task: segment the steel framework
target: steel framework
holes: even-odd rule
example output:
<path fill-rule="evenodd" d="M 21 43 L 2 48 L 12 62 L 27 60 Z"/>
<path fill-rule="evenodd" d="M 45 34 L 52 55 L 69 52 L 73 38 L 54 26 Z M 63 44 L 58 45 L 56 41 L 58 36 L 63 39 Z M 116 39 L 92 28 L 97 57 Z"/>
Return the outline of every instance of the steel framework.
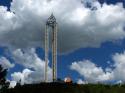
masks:
<path fill-rule="evenodd" d="M 56 19 L 53 14 L 48 18 L 48 19 L 46 23 L 45 32 L 45 82 L 49 81 L 47 80 L 48 78 L 47 71 L 48 73 L 48 64 L 49 50 L 49 27 L 51 29 L 52 33 L 52 39 L 51 40 L 52 44 L 51 42 L 52 52 L 52 76 L 53 82 L 56 81 L 57 77 L 57 24 Z"/>

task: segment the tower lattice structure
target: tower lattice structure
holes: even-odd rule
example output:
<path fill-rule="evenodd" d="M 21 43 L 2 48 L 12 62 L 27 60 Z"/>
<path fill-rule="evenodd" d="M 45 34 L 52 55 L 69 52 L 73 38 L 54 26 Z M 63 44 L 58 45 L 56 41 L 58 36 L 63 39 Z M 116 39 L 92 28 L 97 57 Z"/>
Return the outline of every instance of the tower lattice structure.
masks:
<path fill-rule="evenodd" d="M 51 35 L 52 34 L 51 42 L 52 56 L 52 78 L 53 82 L 56 81 L 57 77 L 57 24 L 56 19 L 53 14 L 48 18 L 48 19 L 46 23 L 45 32 L 45 82 L 49 81 L 47 80 L 48 78 L 47 71 L 48 73 L 48 68 L 49 54 L 49 43 L 50 45 L 49 41 L 49 37 L 50 31 L 52 31 Z"/>

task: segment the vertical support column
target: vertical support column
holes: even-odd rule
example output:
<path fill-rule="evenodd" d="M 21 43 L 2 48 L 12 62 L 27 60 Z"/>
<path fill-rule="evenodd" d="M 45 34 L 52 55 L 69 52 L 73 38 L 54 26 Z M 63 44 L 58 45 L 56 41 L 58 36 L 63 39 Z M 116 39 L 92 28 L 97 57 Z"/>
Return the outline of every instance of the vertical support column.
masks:
<path fill-rule="evenodd" d="M 54 27 L 52 29 L 52 62 L 53 76 L 53 83 L 57 78 L 57 24 L 54 24 Z"/>
<path fill-rule="evenodd" d="M 48 26 L 46 24 L 45 31 L 45 73 L 44 71 L 45 75 L 44 74 L 45 78 L 45 82 L 47 82 L 48 76 L 47 74 L 48 70 L 48 57 L 49 45 L 49 39 Z"/>
<path fill-rule="evenodd" d="M 55 60 L 54 55 L 54 51 L 55 53 L 54 48 L 54 40 L 55 42 L 54 34 L 55 30 L 54 32 L 54 25 L 52 28 L 52 77 L 53 83 L 55 81 L 54 77 L 55 73 L 54 70 L 55 72 L 54 66 L 55 68 L 54 64 L 55 64 L 54 58 Z"/>
<path fill-rule="evenodd" d="M 57 22 L 55 25 L 55 37 L 54 35 L 55 39 L 55 50 L 54 48 L 55 52 L 55 80 L 57 80 L 57 39 L 58 41 L 57 36 L 57 30 L 58 32 L 57 26 Z"/>

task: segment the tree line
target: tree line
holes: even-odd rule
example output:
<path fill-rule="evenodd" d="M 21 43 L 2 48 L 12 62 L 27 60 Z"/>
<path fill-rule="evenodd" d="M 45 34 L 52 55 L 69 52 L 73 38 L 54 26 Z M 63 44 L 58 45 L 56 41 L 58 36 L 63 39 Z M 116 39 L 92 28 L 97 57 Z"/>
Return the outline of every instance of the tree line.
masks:
<path fill-rule="evenodd" d="M 8 88 L 9 87 L 9 83 L 6 79 L 7 73 L 7 69 L 5 69 L 1 66 L 3 65 L 0 65 L 0 93 L 5 93 L 5 92 Z"/>

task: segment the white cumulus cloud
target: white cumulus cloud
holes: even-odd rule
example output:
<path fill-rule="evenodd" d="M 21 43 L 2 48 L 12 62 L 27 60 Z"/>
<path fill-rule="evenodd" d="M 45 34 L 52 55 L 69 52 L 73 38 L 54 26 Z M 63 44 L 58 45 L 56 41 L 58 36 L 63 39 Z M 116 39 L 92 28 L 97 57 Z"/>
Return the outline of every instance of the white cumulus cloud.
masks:
<path fill-rule="evenodd" d="M 12 53 L 14 61 L 19 64 L 25 67 L 27 69 L 25 69 L 21 72 L 15 72 L 11 74 L 12 78 L 12 80 L 20 83 L 23 85 L 24 84 L 38 83 L 44 81 L 45 61 L 44 62 L 41 58 L 40 59 L 36 53 L 35 48 L 33 48 L 23 51 L 20 49 L 16 49 L 18 50 L 13 51 L 13 53 Z M 48 73 L 47 71 L 48 75 L 48 81 L 52 81 L 52 76 L 51 78 L 52 74 L 52 70 L 49 66 L 48 69 Z"/>
<path fill-rule="evenodd" d="M 10 88 L 14 88 L 15 87 L 17 82 L 15 81 L 10 81 L 9 89 Z"/>
<path fill-rule="evenodd" d="M 97 66 L 92 62 L 89 60 L 83 60 L 85 61 L 76 62 L 72 63 L 71 68 L 70 66 L 71 69 L 76 71 L 85 78 L 85 81 L 87 81 L 91 83 L 94 83 L 107 81 L 112 79 L 113 78 L 111 72 L 105 72 L 102 68 Z"/>
<path fill-rule="evenodd" d="M 77 84 L 88 84 L 88 82 L 86 81 L 81 80 L 83 79 L 78 79 Z"/>
<path fill-rule="evenodd" d="M 1 64 L 3 68 L 6 69 L 12 68 L 16 65 L 12 63 L 6 58 L 4 57 L 1 57 L 0 60 L 0 66 Z"/>
<path fill-rule="evenodd" d="M 114 79 L 120 81 L 125 82 L 125 52 L 121 53 L 116 53 L 113 57 L 114 63 L 114 67 L 115 69 L 113 71 L 114 75 Z"/>
<path fill-rule="evenodd" d="M 101 5 L 97 2 L 92 2 L 95 7 L 97 7 L 97 9 L 96 10 L 92 10 L 88 8 L 85 7 L 83 3 L 81 3 L 81 0 L 29 0 L 14 0 L 11 4 L 10 11 L 7 11 L 6 7 L 1 6 L 0 9 L 0 19 L 1 17 L 0 26 L 0 45 L 3 46 L 9 46 L 17 48 L 37 47 L 40 46 L 44 47 L 44 35 L 45 23 L 47 19 L 50 15 L 53 12 L 57 19 L 58 25 L 59 25 L 58 38 L 58 50 L 62 53 L 72 51 L 79 48 L 92 47 L 99 47 L 102 43 L 109 42 L 113 42 L 117 40 L 121 40 L 125 38 L 125 33 L 123 28 L 125 23 L 125 10 L 122 5 L 123 4 L 110 5 L 104 4 L 101 8 Z"/>
<path fill-rule="evenodd" d="M 85 81 L 91 82 L 92 83 L 103 82 L 112 81 L 110 82 L 115 81 L 117 82 L 115 83 L 122 82 L 122 83 L 125 82 L 125 52 L 122 53 L 116 53 L 112 56 L 113 64 L 110 64 L 109 67 L 108 67 L 104 69 L 102 69 L 102 67 L 97 66 L 95 63 L 89 60 L 86 60 L 77 62 L 73 62 L 70 67 L 72 69 L 70 70 L 74 70 L 77 71 L 80 75 L 84 77 Z M 79 78 L 78 83 L 81 82 L 82 84 L 82 80 L 80 79 Z"/>

